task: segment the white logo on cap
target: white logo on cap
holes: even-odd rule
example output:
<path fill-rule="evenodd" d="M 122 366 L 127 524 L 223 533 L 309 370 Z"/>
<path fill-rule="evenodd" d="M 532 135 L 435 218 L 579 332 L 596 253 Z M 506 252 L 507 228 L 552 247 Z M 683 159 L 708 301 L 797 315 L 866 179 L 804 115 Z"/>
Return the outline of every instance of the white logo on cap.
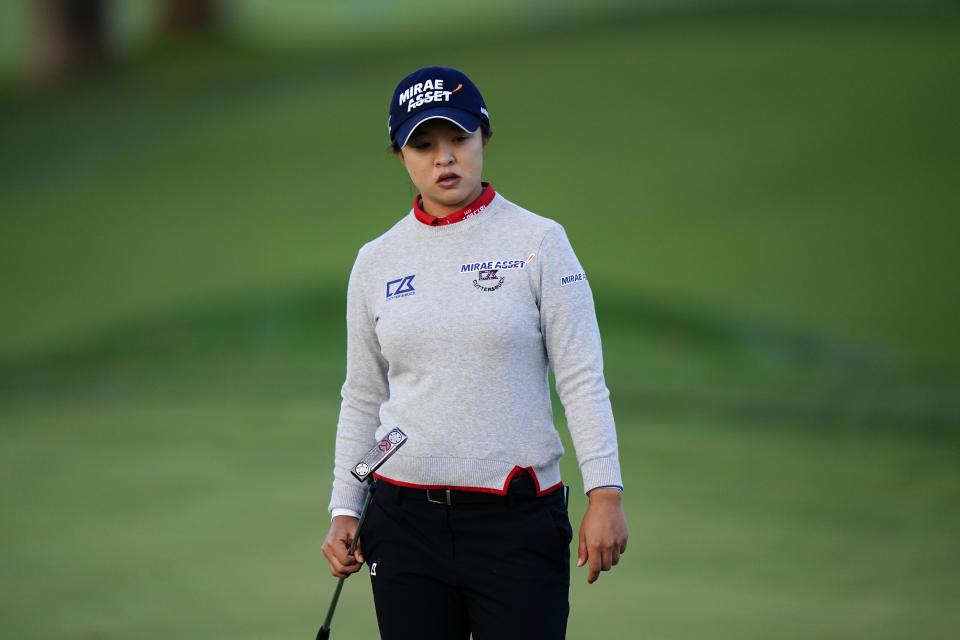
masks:
<path fill-rule="evenodd" d="M 462 88 L 462 84 L 450 92 L 443 89 L 443 78 L 438 78 L 413 85 L 401 93 L 397 102 L 401 106 L 407 103 L 407 113 L 425 104 L 435 102 L 449 102 L 451 95 Z"/>

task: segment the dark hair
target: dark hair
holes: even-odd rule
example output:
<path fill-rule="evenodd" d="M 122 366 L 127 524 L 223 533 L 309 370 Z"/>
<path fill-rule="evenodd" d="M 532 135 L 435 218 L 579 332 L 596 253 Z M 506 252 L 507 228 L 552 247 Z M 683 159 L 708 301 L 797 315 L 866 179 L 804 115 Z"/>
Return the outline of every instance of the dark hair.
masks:
<path fill-rule="evenodd" d="M 480 126 L 482 139 L 485 143 L 489 139 L 492 134 L 492 128 L 481 121 Z M 401 149 L 400 145 L 395 140 L 388 146 L 387 150 L 395 155 L 400 153 Z"/>

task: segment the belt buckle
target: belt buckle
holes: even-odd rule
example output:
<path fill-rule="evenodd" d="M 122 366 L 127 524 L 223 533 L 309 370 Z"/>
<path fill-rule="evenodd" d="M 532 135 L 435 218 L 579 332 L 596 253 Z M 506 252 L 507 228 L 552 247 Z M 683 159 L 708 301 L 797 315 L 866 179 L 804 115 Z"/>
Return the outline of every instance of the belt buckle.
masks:
<path fill-rule="evenodd" d="M 452 506 L 451 497 L 451 489 L 443 489 L 445 495 L 443 499 L 435 499 L 431 497 L 431 489 L 427 489 L 426 492 L 427 502 L 435 504 L 444 504 L 448 506 Z"/>

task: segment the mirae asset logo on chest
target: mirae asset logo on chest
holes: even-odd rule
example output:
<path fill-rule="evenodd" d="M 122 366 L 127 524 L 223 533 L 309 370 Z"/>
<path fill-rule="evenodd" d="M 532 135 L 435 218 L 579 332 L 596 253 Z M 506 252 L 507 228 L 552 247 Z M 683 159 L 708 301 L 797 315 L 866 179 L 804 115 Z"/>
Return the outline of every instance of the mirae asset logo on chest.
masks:
<path fill-rule="evenodd" d="M 460 267 L 460 273 L 467 273 L 484 270 L 495 269 L 501 270 L 524 269 L 528 261 L 522 260 L 497 260 L 489 259 L 483 261 L 461 264 Z"/>

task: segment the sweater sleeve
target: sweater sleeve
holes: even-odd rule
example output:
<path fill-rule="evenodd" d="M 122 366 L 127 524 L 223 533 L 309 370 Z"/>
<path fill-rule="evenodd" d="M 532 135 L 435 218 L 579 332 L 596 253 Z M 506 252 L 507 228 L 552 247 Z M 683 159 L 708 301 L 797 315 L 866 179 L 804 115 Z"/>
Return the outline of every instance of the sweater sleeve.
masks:
<path fill-rule="evenodd" d="M 597 487 L 615 485 L 622 486 L 615 426 L 607 387 L 604 380 L 601 342 L 591 290 L 581 266 L 561 226 L 556 224 L 544 237 L 539 253 L 541 330 L 544 337 L 548 358 L 554 373 L 557 392 L 563 406 L 582 476 L 585 493 Z"/>
<path fill-rule="evenodd" d="M 342 400 L 337 428 L 333 488 L 328 510 L 345 509 L 359 512 L 368 488 L 351 475 L 350 470 L 376 441 L 375 432 L 379 425 L 379 409 L 388 396 L 387 363 L 383 357 L 375 330 L 375 321 L 369 306 L 363 276 L 363 250 L 361 250 L 351 272 L 347 295 L 347 353 L 346 376 L 341 392 Z"/>

